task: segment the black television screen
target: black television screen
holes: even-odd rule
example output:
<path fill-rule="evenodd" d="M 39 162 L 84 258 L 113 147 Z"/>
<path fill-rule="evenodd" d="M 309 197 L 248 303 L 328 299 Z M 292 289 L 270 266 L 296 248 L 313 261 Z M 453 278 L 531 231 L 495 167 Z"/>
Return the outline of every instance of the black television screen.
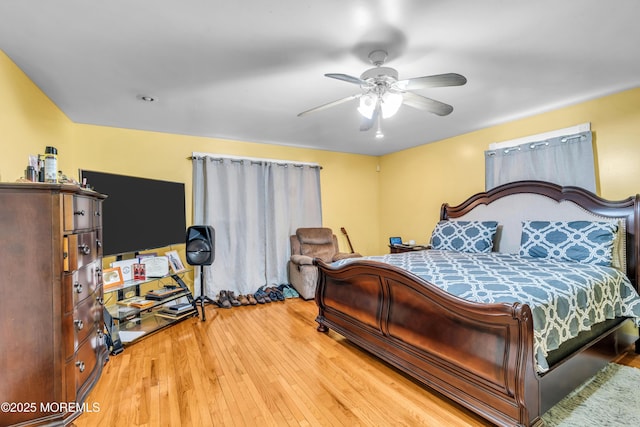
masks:
<path fill-rule="evenodd" d="M 103 202 L 102 222 L 103 226 L 103 255 L 115 255 L 141 251 L 185 242 L 186 224 L 185 201 L 185 184 L 181 183 L 84 170 L 80 170 L 80 180 L 86 179 L 86 185 L 96 191 L 108 196 Z"/>

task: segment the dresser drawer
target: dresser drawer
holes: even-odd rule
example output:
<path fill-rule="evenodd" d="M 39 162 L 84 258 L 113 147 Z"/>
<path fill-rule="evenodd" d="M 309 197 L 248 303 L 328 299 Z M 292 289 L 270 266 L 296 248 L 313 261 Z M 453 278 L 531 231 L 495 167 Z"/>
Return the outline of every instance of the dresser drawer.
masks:
<path fill-rule="evenodd" d="M 89 229 L 101 226 L 101 220 L 102 210 L 101 201 L 88 197 L 78 195 L 64 194 L 64 231 L 71 231 Z"/>
<path fill-rule="evenodd" d="M 90 339 L 83 343 L 76 353 L 74 364 L 76 371 L 76 388 L 79 389 L 86 381 L 95 368 L 97 361 L 97 346 L 102 340 L 94 329 Z"/>
<path fill-rule="evenodd" d="M 101 334 L 94 332 L 87 341 L 86 340 L 74 355 L 72 359 L 67 362 L 65 369 L 66 373 L 65 378 L 65 394 L 68 402 L 75 401 L 78 396 L 78 390 L 82 389 L 96 367 L 97 363 L 98 345 L 104 345 L 104 341 Z"/>
<path fill-rule="evenodd" d="M 79 348 L 82 344 L 91 333 L 96 331 L 96 322 L 100 319 L 101 309 L 101 305 L 97 300 L 94 293 L 91 297 L 80 302 L 75 308 L 73 314 L 73 321 L 75 348 Z"/>
<path fill-rule="evenodd" d="M 78 234 L 65 235 L 63 244 L 65 248 L 64 258 L 64 265 L 65 271 L 74 271 L 92 262 L 100 257 L 102 253 L 101 243 L 98 239 L 98 232 L 94 231 Z"/>
<path fill-rule="evenodd" d="M 99 273 L 101 270 L 101 260 L 96 260 L 89 264 L 72 273 L 66 274 L 64 277 L 63 289 L 65 302 L 65 313 L 71 312 L 76 304 L 95 292 L 100 284 L 100 278 Z"/>
<path fill-rule="evenodd" d="M 102 306 L 97 300 L 94 293 L 90 298 L 87 298 L 75 307 L 72 313 L 65 314 L 63 317 L 63 328 L 66 338 L 64 342 L 65 359 L 69 359 L 86 340 L 88 336 L 97 331 L 101 317 Z"/>

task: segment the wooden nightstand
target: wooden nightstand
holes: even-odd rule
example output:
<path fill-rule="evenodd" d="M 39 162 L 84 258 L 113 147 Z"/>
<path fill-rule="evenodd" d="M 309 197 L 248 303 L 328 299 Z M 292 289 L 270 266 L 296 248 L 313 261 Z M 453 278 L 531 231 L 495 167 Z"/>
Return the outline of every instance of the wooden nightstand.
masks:
<path fill-rule="evenodd" d="M 430 249 L 430 246 L 420 245 L 407 245 L 401 244 L 403 245 L 389 245 L 390 251 L 390 253 L 397 253 L 408 252 L 424 250 Z"/>

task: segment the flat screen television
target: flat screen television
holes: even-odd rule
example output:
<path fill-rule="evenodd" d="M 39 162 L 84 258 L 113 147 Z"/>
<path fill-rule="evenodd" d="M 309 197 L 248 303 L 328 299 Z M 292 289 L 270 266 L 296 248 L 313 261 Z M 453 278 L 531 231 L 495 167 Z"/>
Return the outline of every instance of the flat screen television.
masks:
<path fill-rule="evenodd" d="M 102 222 L 103 226 L 103 255 L 118 255 L 157 248 L 185 242 L 186 234 L 185 185 L 181 183 L 86 170 L 80 169 L 80 183 L 86 178 L 86 184 L 94 190 L 108 196 L 103 202 Z"/>

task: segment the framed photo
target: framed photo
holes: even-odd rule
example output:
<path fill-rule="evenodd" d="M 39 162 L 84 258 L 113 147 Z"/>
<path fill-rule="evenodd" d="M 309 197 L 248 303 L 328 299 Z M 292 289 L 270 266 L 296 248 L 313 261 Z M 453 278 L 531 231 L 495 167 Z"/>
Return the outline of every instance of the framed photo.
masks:
<path fill-rule="evenodd" d="M 174 251 L 169 251 L 165 253 L 165 255 L 168 259 L 168 261 L 172 271 L 175 273 L 185 270 L 185 267 L 181 260 L 177 251 L 173 250 Z"/>
<path fill-rule="evenodd" d="M 146 265 L 143 263 L 137 263 L 132 265 L 133 269 L 134 281 L 142 281 L 146 280 Z"/>
<path fill-rule="evenodd" d="M 169 261 L 167 256 L 157 256 L 155 257 L 146 257 L 139 262 L 145 266 L 146 272 L 146 278 L 157 277 L 163 277 L 169 274 Z"/>
<path fill-rule="evenodd" d="M 113 268 L 104 269 L 102 274 L 103 280 L 103 284 L 105 288 L 110 288 L 118 286 L 124 283 L 122 272 L 120 267 L 115 267 Z"/>

